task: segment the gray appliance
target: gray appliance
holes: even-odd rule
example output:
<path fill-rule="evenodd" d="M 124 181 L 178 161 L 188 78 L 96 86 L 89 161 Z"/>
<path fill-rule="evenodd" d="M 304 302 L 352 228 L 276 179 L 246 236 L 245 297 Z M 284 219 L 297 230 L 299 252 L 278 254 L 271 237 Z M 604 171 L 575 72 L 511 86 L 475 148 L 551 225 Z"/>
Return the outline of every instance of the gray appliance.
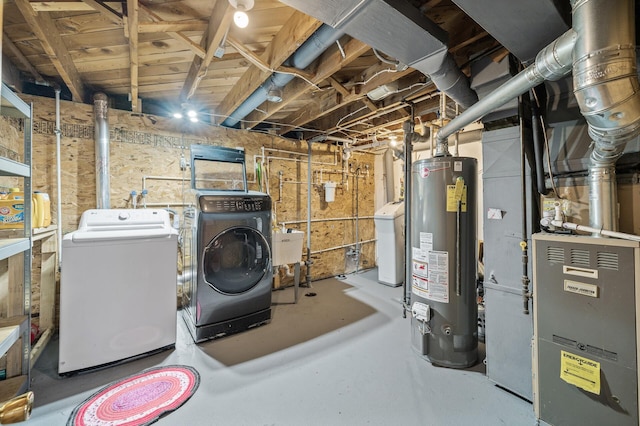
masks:
<path fill-rule="evenodd" d="M 483 133 L 482 140 L 483 157 L 484 263 L 485 342 L 487 362 L 487 377 L 498 385 L 511 391 L 528 400 L 532 401 L 531 356 L 531 341 L 533 334 L 533 317 L 523 313 L 523 254 L 520 244 L 523 240 L 522 224 L 525 213 L 527 229 L 530 233 L 537 219 L 533 190 L 530 168 L 526 166 L 525 179 L 525 193 L 528 204 L 527 212 L 523 212 L 521 178 L 521 155 L 520 126 L 513 126 Z M 527 263 L 527 276 L 531 277 L 532 269 L 531 262 Z"/>
<path fill-rule="evenodd" d="M 640 300 L 640 242 L 582 236 L 543 234 L 534 234 L 534 357 L 534 407 L 537 418 L 551 425 L 637 425 L 639 420 L 638 411 L 638 340 L 639 320 L 636 310 Z"/>
<path fill-rule="evenodd" d="M 271 198 L 266 194 L 250 191 L 235 194 L 223 191 L 195 191 L 195 207 L 185 211 L 185 231 L 183 239 L 184 270 L 189 272 L 183 287 L 183 315 L 194 340 L 198 342 L 242 331 L 269 322 L 271 315 L 272 270 L 270 249 L 271 237 Z"/>
<path fill-rule="evenodd" d="M 194 340 L 198 342 L 242 331 L 269 322 L 271 315 L 272 261 L 271 254 L 271 198 L 267 194 L 247 190 L 244 153 L 242 149 L 192 144 L 191 149 L 191 175 L 192 199 L 184 213 L 185 220 L 182 232 L 183 268 L 183 290 L 182 297 L 183 317 Z"/>
<path fill-rule="evenodd" d="M 478 355 L 476 281 L 476 190 L 477 160 L 473 158 L 455 157 L 436 157 L 414 162 L 412 166 L 411 239 L 412 256 L 411 309 L 412 346 L 422 356 L 435 365 L 458 368 L 469 367 L 477 362 Z"/>

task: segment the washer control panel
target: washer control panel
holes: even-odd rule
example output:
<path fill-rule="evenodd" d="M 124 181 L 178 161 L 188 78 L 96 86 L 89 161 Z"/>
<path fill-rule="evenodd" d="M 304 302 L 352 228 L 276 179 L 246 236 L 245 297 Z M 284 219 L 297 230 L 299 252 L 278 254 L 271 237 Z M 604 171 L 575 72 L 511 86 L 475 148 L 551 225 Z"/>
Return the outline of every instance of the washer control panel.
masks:
<path fill-rule="evenodd" d="M 233 213 L 269 211 L 271 210 L 271 200 L 269 196 L 238 197 L 216 196 L 202 196 L 199 200 L 201 211 L 205 213 Z"/>

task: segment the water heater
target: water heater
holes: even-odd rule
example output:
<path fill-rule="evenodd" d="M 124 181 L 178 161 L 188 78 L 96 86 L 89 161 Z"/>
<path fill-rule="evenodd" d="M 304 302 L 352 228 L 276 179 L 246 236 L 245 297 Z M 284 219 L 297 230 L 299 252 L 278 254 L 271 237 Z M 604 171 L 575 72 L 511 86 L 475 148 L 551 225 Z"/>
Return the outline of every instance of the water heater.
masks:
<path fill-rule="evenodd" d="M 478 356 L 476 282 L 476 194 L 477 160 L 473 158 L 455 157 L 436 157 L 417 161 L 412 166 L 411 222 L 410 231 L 412 278 L 411 276 L 412 345 L 417 352 L 435 365 L 457 368 L 466 368 L 476 363 Z"/>

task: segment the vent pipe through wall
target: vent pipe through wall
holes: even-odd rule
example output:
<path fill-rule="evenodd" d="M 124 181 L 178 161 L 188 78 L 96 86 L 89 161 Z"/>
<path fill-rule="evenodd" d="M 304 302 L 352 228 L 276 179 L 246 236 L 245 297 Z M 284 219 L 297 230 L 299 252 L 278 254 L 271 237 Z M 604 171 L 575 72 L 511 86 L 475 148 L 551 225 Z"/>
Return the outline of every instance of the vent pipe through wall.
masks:
<path fill-rule="evenodd" d="M 110 209 L 110 204 L 109 149 L 109 138 L 108 107 L 107 96 L 103 93 L 96 93 L 94 96 L 94 128 L 95 150 L 96 193 L 96 207 L 99 209 Z"/>

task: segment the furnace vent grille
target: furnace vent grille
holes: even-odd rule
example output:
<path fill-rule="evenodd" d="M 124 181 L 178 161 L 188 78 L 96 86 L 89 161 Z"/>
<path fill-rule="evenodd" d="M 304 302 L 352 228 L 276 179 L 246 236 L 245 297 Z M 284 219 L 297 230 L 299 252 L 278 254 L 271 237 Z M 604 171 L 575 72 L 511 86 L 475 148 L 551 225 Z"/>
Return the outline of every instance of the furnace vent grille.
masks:
<path fill-rule="evenodd" d="M 547 249 L 547 261 L 551 263 L 564 263 L 564 249 L 565 248 L 548 246 Z"/>
<path fill-rule="evenodd" d="M 617 253 L 603 252 L 597 252 L 597 258 L 598 268 L 607 269 L 615 271 L 619 271 L 619 258 Z"/>
<path fill-rule="evenodd" d="M 590 254 L 588 250 L 575 249 L 571 249 L 571 264 L 586 267 L 590 267 Z"/>

